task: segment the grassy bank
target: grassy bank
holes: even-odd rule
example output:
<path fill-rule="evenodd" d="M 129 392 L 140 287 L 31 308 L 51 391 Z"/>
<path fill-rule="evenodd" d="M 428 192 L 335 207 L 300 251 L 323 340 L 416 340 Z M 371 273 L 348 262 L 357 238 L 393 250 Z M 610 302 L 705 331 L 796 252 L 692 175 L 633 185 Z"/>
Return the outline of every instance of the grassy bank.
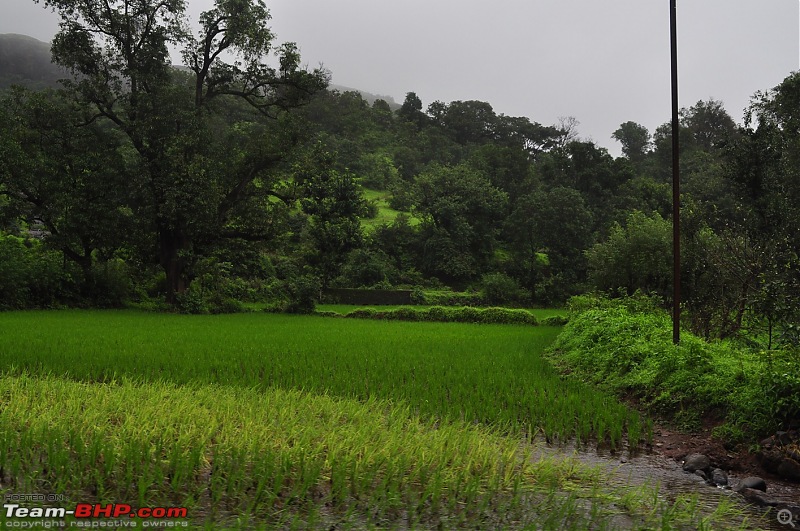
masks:
<path fill-rule="evenodd" d="M 797 353 L 789 351 L 759 351 L 745 348 L 730 341 L 707 342 L 683 331 L 680 346 L 672 344 L 671 318 L 664 312 L 635 299 L 614 301 L 600 299 L 593 305 L 580 300 L 584 310 L 574 314 L 551 350 L 551 360 L 574 377 L 621 397 L 635 400 L 650 412 L 671 421 L 680 429 L 697 430 L 704 421 L 718 423 L 715 434 L 729 443 L 751 443 L 779 428 L 782 422 L 800 415 L 800 374 Z"/>

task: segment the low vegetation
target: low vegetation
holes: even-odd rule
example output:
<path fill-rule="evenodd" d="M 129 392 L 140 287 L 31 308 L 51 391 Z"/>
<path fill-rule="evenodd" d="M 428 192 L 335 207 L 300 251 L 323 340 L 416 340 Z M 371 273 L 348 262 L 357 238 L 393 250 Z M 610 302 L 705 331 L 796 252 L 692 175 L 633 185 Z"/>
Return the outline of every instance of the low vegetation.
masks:
<path fill-rule="evenodd" d="M 796 350 L 790 349 L 767 351 L 747 348 L 733 341 L 707 342 L 687 332 L 682 333 L 680 346 L 672 344 L 671 318 L 648 299 L 640 298 L 613 300 L 603 298 L 579 297 L 573 303 L 574 314 L 551 350 L 551 358 L 557 365 L 570 371 L 572 376 L 624 398 L 633 399 L 650 412 L 671 420 L 680 428 L 696 430 L 705 419 L 719 425 L 714 432 L 729 443 L 751 443 L 779 428 L 782 423 L 800 416 L 800 359 Z"/>
<path fill-rule="evenodd" d="M 562 380 L 541 355 L 560 329 L 549 327 L 394 322 L 319 318 L 258 313 L 198 316 L 151 314 L 128 310 L 0 313 L 0 327 L 26 333 L 0 335 L 0 362 L 6 368 L 0 376 L 0 482 L 20 491 L 68 494 L 73 499 L 188 506 L 192 518 L 217 528 L 316 528 L 329 525 L 435 527 L 485 526 L 511 528 L 584 529 L 593 524 L 609 527 L 619 519 L 646 527 L 666 524 L 702 527 L 736 513 L 727 505 L 705 516 L 689 498 L 667 503 L 655 488 L 605 488 L 606 474 L 565 457 L 545 458 L 525 439 L 573 439 L 620 445 L 626 432 L 631 445 L 647 436 L 648 423 L 609 396 L 577 382 Z"/>
<path fill-rule="evenodd" d="M 413 414 L 406 405 L 380 400 L 355 401 L 301 391 L 272 388 L 262 391 L 233 386 L 203 385 L 178 386 L 163 382 L 133 382 L 127 379 L 104 383 L 82 383 L 55 377 L 20 376 L 0 376 L 3 408 L 0 417 L 0 462 L 3 484 L 25 492 L 67 493 L 103 503 L 125 500 L 135 506 L 160 505 L 187 506 L 190 519 L 218 528 L 266 529 L 282 527 L 317 529 L 334 525 L 359 526 L 456 527 L 478 525 L 519 528 L 531 525 L 545 529 L 580 529 L 612 520 L 621 513 L 644 526 L 665 522 L 696 526 L 731 517 L 727 507 L 710 516 L 701 516 L 689 499 L 671 505 L 661 500 L 656 489 L 623 488 L 601 493 L 604 475 L 569 458 L 531 457 L 530 450 L 513 438 L 500 436 L 493 429 L 456 421 L 425 420 Z"/>
<path fill-rule="evenodd" d="M 557 337 L 560 328 L 504 325 L 486 326 L 456 323 L 433 323 L 320 318 L 259 313 L 197 316 L 150 314 L 129 311 L 101 312 L 45 312 L 0 313 L 1 326 L 29 332 L 0 338 L 0 363 L 11 372 L 52 373 L 83 381 L 108 382 L 123 378 L 170 381 L 178 384 L 205 383 L 265 389 L 276 386 L 363 400 L 373 397 L 401 401 L 423 416 L 475 422 L 495 426 L 505 433 L 552 439 L 596 439 L 618 447 L 626 434 L 634 446 L 647 435 L 646 421 L 630 409 L 578 382 L 564 382 L 540 353 Z"/>

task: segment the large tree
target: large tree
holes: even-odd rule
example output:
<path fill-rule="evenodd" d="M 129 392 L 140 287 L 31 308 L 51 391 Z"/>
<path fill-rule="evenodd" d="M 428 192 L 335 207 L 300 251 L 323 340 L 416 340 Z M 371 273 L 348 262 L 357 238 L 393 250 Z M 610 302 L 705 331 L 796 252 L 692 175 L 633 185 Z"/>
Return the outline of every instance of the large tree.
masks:
<path fill-rule="evenodd" d="M 80 101 L 93 105 L 97 119 L 111 122 L 136 153 L 139 178 L 128 184 L 135 213 L 148 221 L 155 254 L 166 275 L 169 301 L 188 286 L 187 272 L 197 248 L 225 235 L 249 239 L 263 237 L 263 222 L 249 231 L 250 214 L 259 212 L 253 202 L 269 207 L 265 197 L 277 182 L 275 175 L 294 139 L 285 129 L 265 122 L 262 117 L 281 118 L 284 112 L 300 105 L 327 85 L 328 75 L 323 69 L 309 71 L 302 67 L 295 44 L 274 45 L 275 38 L 267 26 L 270 16 L 262 0 L 216 0 L 214 8 L 200 15 L 198 36 L 190 36 L 185 0 L 37 0 L 61 14 L 61 30 L 53 41 L 53 59 L 75 75 L 69 86 Z M 179 46 L 187 69 L 181 72 L 172 67 L 169 46 Z M 247 106 L 249 113 L 235 104 L 236 100 Z"/>
<path fill-rule="evenodd" d="M 48 244 L 79 265 L 86 278 L 91 270 L 93 257 L 97 252 L 107 256 L 120 245 L 124 233 L 131 231 L 134 224 L 130 210 L 125 207 L 126 199 L 122 192 L 133 170 L 126 165 L 126 153 L 119 148 L 119 138 L 108 128 L 96 123 L 87 123 L 87 110 L 53 91 L 31 92 L 17 87 L 0 101 L 0 157 L 4 162 L 0 171 L 0 194 L 7 197 L 8 201 L 3 211 L 7 227 L 11 221 L 23 221 L 30 226 L 41 227 Z"/>
<path fill-rule="evenodd" d="M 423 259 L 423 268 L 427 273 L 439 276 L 447 280 L 462 281 L 471 279 L 483 272 L 495 249 L 496 242 L 508 199 L 506 194 L 493 186 L 490 180 L 479 171 L 466 164 L 451 167 L 433 165 L 417 179 L 416 188 L 417 197 L 415 211 L 422 220 L 422 236 L 425 240 Z"/>

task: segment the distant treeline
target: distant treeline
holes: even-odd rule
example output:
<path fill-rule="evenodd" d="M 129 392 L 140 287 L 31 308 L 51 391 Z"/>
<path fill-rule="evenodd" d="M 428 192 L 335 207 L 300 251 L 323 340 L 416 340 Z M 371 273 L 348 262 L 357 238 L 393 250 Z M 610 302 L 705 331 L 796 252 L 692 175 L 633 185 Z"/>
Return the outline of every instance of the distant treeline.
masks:
<path fill-rule="evenodd" d="M 163 13 L 154 12 L 153 24 L 114 24 L 109 39 L 120 44 L 102 53 L 90 30 L 98 23 L 89 6 L 73 13 L 52 46 L 55 58 L 76 77 L 62 91 L 5 90 L 0 105 L 0 230 L 3 307 L 117 304 L 132 300 L 159 301 L 188 312 L 235 306 L 231 300 L 286 300 L 303 309 L 324 288 L 447 288 L 480 291 L 494 304 L 557 304 L 588 290 L 655 293 L 669 304 L 671 276 L 671 130 L 666 124 L 652 132 L 630 120 L 609 134 L 621 144 L 623 155 L 615 158 L 593 142 L 581 139 L 574 118 L 550 126 L 498 113 L 482 101 L 424 102 L 411 91 L 398 109 L 380 98 L 369 104 L 360 93 L 325 90 L 330 73 L 304 69 L 295 45 L 274 45 L 258 6 L 250 5 L 252 26 L 222 27 L 223 12 L 193 41 L 177 36 Z M 681 111 L 683 277 L 687 324 L 706 337 L 725 337 L 745 332 L 768 343 L 793 340 L 800 296 L 800 214 L 800 75 L 792 74 L 779 86 L 755 96 L 743 127 L 736 124 L 718 100 L 701 101 Z M 171 68 L 166 42 L 183 38 L 185 68 Z M 280 68 L 262 62 L 268 53 L 278 53 Z M 142 42 L 142 47 L 126 48 L 125 42 Z M 239 63 L 221 62 L 232 54 Z"/>

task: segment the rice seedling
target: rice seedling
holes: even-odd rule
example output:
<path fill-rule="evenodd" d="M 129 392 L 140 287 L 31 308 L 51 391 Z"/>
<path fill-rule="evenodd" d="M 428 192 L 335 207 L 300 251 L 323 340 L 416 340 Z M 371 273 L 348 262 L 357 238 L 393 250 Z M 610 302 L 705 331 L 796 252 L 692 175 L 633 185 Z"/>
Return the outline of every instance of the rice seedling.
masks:
<path fill-rule="evenodd" d="M 608 396 L 578 382 L 563 380 L 541 354 L 561 330 L 555 327 L 489 326 L 449 323 L 419 323 L 329 319 L 268 314 L 205 316 L 162 315 L 122 311 L 118 312 L 25 312 L 0 314 L 0 327 L 17 332 L 0 336 L 0 362 L 11 374 L 23 370 L 39 374 L 47 372 L 89 382 L 111 382 L 123 376 L 144 381 L 199 382 L 267 389 L 271 387 L 294 388 L 362 400 L 372 397 L 403 401 L 419 414 L 481 423 L 532 437 L 540 433 L 551 439 L 606 437 L 617 446 L 626 427 L 643 422 L 638 415 Z M 608 432 L 590 433 L 588 425 L 600 418 Z M 638 425 L 632 433 L 643 433 Z"/>
<path fill-rule="evenodd" d="M 0 484 L 15 491 L 66 493 L 70 500 L 187 506 L 194 521 L 217 529 L 356 527 L 457 527 L 575 529 L 611 527 L 617 507 L 630 507 L 624 515 L 643 528 L 666 521 L 699 522 L 704 517 L 697 508 L 675 508 L 650 489 L 603 491 L 604 474 L 565 456 L 543 457 L 519 436 L 559 439 L 598 437 L 619 445 L 623 432 L 645 434 L 648 429 L 637 414 L 576 381 L 562 380 L 540 355 L 560 329 L 551 327 L 362 321 L 261 314 L 226 316 L 186 316 L 115 312 L 19 312 L 0 314 L 0 427 Z M 602 424 L 587 420 L 601 414 Z"/>
<path fill-rule="evenodd" d="M 16 491 L 66 493 L 83 501 L 111 502 L 131 499 L 140 506 L 169 504 L 189 507 L 192 514 L 210 516 L 225 524 L 244 514 L 251 523 L 283 526 L 292 521 L 305 528 L 321 518 L 356 519 L 369 526 L 396 521 L 401 513 L 412 527 L 461 522 L 512 520 L 525 525 L 538 521 L 583 521 L 584 514 L 573 507 L 577 495 L 588 495 L 585 486 L 598 485 L 602 478 L 596 471 L 568 458 L 532 457 L 517 439 L 497 435 L 491 429 L 457 421 L 431 422 L 413 414 L 408 407 L 373 399 L 363 402 L 276 388 L 260 391 L 238 387 L 211 385 L 180 386 L 163 382 L 136 383 L 127 379 L 101 384 L 82 383 L 55 377 L 34 377 L 25 374 L 0 377 L 0 387 L 9 398 L 0 413 L 0 430 L 4 435 L 0 452 L 3 485 Z M 548 499 L 545 512 L 531 500 Z"/>

